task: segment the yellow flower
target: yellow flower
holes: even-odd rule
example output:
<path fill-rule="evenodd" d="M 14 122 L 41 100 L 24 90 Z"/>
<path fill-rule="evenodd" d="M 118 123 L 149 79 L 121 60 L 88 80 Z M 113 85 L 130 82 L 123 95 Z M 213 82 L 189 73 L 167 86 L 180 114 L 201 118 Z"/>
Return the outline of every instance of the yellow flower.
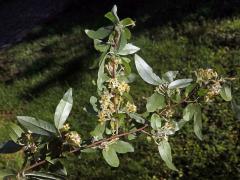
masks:
<path fill-rule="evenodd" d="M 106 113 L 104 111 L 100 111 L 98 114 L 98 119 L 99 117 L 98 121 L 101 123 L 105 122 L 106 120 Z"/>
<path fill-rule="evenodd" d="M 68 143 L 74 146 L 80 147 L 81 142 L 81 138 L 79 134 L 75 131 L 72 131 L 66 134 L 66 139 Z"/>
<path fill-rule="evenodd" d="M 219 76 L 218 75 L 217 72 L 212 69 L 201 69 L 203 68 L 199 69 L 195 72 L 197 77 L 197 81 L 200 82 L 205 82 L 205 83 L 210 80 L 215 79 Z"/>
<path fill-rule="evenodd" d="M 65 124 L 63 127 L 63 128 L 60 129 L 60 131 L 65 132 L 69 130 L 70 128 L 69 124 Z"/>
<path fill-rule="evenodd" d="M 120 83 L 117 78 L 112 78 L 107 81 L 109 83 L 108 86 L 110 89 L 113 89 L 118 88 L 119 84 L 120 86 Z"/>
<path fill-rule="evenodd" d="M 128 112 L 136 112 L 137 108 L 135 105 L 129 102 L 127 102 L 126 107 Z"/>
<path fill-rule="evenodd" d="M 118 87 L 118 90 L 121 95 L 125 92 L 129 92 L 130 90 L 130 88 L 128 84 L 123 81 L 122 81 Z"/>
<path fill-rule="evenodd" d="M 212 100 L 215 96 L 219 95 L 222 87 L 220 83 L 220 82 L 217 81 L 209 87 L 209 91 L 208 91 L 206 96 L 205 97 L 205 102 L 208 102 Z"/>

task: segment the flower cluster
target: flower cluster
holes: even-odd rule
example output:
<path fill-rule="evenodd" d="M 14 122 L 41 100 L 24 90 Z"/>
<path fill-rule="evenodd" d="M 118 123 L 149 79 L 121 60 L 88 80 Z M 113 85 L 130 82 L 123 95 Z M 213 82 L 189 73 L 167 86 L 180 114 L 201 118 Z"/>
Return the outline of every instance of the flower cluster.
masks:
<path fill-rule="evenodd" d="M 117 78 L 111 78 L 106 82 L 110 83 L 108 84 L 108 88 L 109 88 L 113 91 L 117 90 L 117 92 L 121 95 L 123 95 L 123 93 L 131 91 L 130 90 L 130 89 L 129 85 L 125 82 L 123 81 L 119 82 Z"/>
<path fill-rule="evenodd" d="M 106 121 L 111 119 L 112 114 L 116 111 L 114 102 L 112 101 L 113 97 L 113 94 L 109 93 L 106 89 L 101 96 L 101 98 L 99 102 L 100 102 L 101 112 L 100 110 L 98 114 L 99 122 L 102 123 Z"/>
<path fill-rule="evenodd" d="M 131 112 L 129 113 L 136 112 L 137 111 L 137 107 L 133 104 L 129 102 L 127 102 L 126 107 L 127 112 Z"/>
<path fill-rule="evenodd" d="M 179 128 L 176 122 L 174 121 L 166 121 L 164 125 L 160 128 L 154 131 L 152 131 L 152 136 L 156 144 L 157 144 L 163 140 L 164 138 L 164 140 L 168 140 L 168 136 L 171 135 L 173 135 L 178 129 L 179 131 Z"/>
<path fill-rule="evenodd" d="M 62 132 L 66 132 L 70 130 L 70 127 L 68 123 L 64 125 L 60 130 Z"/>
<path fill-rule="evenodd" d="M 202 84 L 206 85 L 208 92 L 206 94 L 205 98 L 205 102 L 209 102 L 213 100 L 215 96 L 219 95 L 222 87 L 221 84 L 221 83 L 223 80 L 218 76 L 217 72 L 212 69 L 200 69 L 195 72 L 195 73 L 197 77 L 197 82 L 200 84 L 204 83 Z"/>
<path fill-rule="evenodd" d="M 168 85 L 169 84 L 165 83 L 163 84 L 162 84 L 158 86 L 155 88 L 155 92 L 156 92 L 162 95 L 165 95 L 168 89 Z"/>
<path fill-rule="evenodd" d="M 212 100 L 215 96 L 219 95 L 222 87 L 219 81 L 217 81 L 212 84 L 208 86 L 208 91 L 206 96 L 205 97 L 205 101 L 208 102 Z"/>
<path fill-rule="evenodd" d="M 81 138 L 79 134 L 75 131 L 71 131 L 65 135 L 66 139 L 67 142 L 72 145 L 78 147 L 80 147 L 81 143 Z"/>
<path fill-rule="evenodd" d="M 212 69 L 203 69 L 201 68 L 196 71 L 195 72 L 196 78 L 197 76 L 197 81 L 198 83 L 202 83 L 206 84 L 209 83 L 210 80 L 213 80 L 218 78 L 218 76 L 217 72 Z"/>

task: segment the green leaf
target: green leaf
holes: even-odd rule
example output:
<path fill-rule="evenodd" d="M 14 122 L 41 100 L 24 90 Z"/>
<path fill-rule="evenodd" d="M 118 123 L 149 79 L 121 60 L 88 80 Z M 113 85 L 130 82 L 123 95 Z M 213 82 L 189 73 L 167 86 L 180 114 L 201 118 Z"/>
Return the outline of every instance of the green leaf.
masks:
<path fill-rule="evenodd" d="M 135 21 L 134 21 L 130 18 L 126 18 L 120 21 L 120 22 L 123 26 L 127 27 L 128 26 L 135 26 Z"/>
<path fill-rule="evenodd" d="M 114 5 L 111 11 L 106 14 L 105 13 L 105 17 L 114 23 L 118 23 L 119 21 L 119 17 L 117 15 L 117 7 L 118 6 Z"/>
<path fill-rule="evenodd" d="M 17 142 L 17 140 L 21 137 L 22 133 L 23 133 L 25 132 L 21 129 L 22 128 L 17 125 L 13 123 L 10 123 L 8 126 L 9 133 L 9 137 L 15 142 Z"/>
<path fill-rule="evenodd" d="M 165 101 L 165 97 L 162 95 L 158 93 L 155 93 L 147 99 L 147 102 L 146 107 L 148 112 L 153 112 L 157 110 L 157 109 L 161 109 L 165 107 L 166 106 Z"/>
<path fill-rule="evenodd" d="M 177 125 L 179 129 L 179 130 L 185 125 L 187 121 L 186 121 L 183 119 L 181 119 L 178 123 L 177 121 Z"/>
<path fill-rule="evenodd" d="M 99 124 L 95 127 L 94 132 L 93 130 L 90 134 L 94 137 L 98 139 L 98 140 L 103 138 L 103 134 L 105 131 L 105 123 L 101 124 Z"/>
<path fill-rule="evenodd" d="M 163 83 L 163 82 L 160 78 L 160 77 L 155 74 L 152 69 L 141 57 L 136 54 L 135 55 L 135 62 L 136 68 L 141 78 L 146 82 L 153 85 L 159 85 Z"/>
<path fill-rule="evenodd" d="M 106 52 L 102 54 L 100 58 L 100 62 L 99 66 L 98 75 L 97 84 L 98 90 L 102 91 L 103 87 L 104 87 L 103 85 L 104 81 L 105 83 L 106 77 L 104 73 L 105 62 L 106 56 Z"/>
<path fill-rule="evenodd" d="M 163 73 L 162 79 L 165 80 L 165 81 L 170 83 L 171 82 L 175 79 L 178 73 L 178 71 L 170 71 L 166 72 L 164 75 Z"/>
<path fill-rule="evenodd" d="M 55 111 L 54 121 L 55 125 L 55 126 L 57 129 L 61 129 L 66 121 L 71 111 L 73 104 L 72 92 L 72 88 L 70 88 L 65 94 L 59 103 Z"/>
<path fill-rule="evenodd" d="M 105 160 L 110 166 L 114 167 L 118 167 L 119 165 L 119 160 L 116 152 L 114 148 L 110 146 L 107 148 L 102 150 L 102 153 Z"/>
<path fill-rule="evenodd" d="M 56 128 L 51 124 L 45 121 L 34 119 L 36 118 L 25 116 L 17 116 L 17 118 L 20 124 L 24 126 L 27 130 L 29 130 L 33 133 L 41 135 L 50 136 L 53 134 L 56 134 Z"/>
<path fill-rule="evenodd" d="M 130 59 L 126 58 L 122 58 L 122 63 L 124 66 L 124 70 L 126 75 L 129 75 L 131 72 L 131 68 L 129 64 L 130 63 Z"/>
<path fill-rule="evenodd" d="M 124 28 L 122 34 L 123 32 L 127 40 L 131 39 L 131 33 L 129 29 L 128 28 Z"/>
<path fill-rule="evenodd" d="M 196 110 L 195 106 L 196 108 L 195 104 L 191 104 L 193 103 L 190 104 L 189 103 L 183 111 L 183 120 L 187 121 L 191 121 L 189 120 L 193 119 L 194 114 Z"/>
<path fill-rule="evenodd" d="M 179 79 L 177 80 L 176 80 L 170 83 L 168 86 L 169 89 L 182 88 L 187 87 L 192 81 L 192 79 Z"/>
<path fill-rule="evenodd" d="M 11 140 L 6 142 L 0 143 L 0 154 L 6 154 L 13 153 L 17 152 L 22 149 L 23 146 L 20 145 L 15 143 L 15 142 Z"/>
<path fill-rule="evenodd" d="M 128 114 L 131 118 L 136 120 L 136 122 L 143 124 L 145 123 L 145 119 L 142 118 L 139 114 L 135 113 L 128 113 Z"/>
<path fill-rule="evenodd" d="M 127 44 L 121 49 L 120 50 L 118 53 L 120 55 L 126 55 L 133 54 L 140 50 L 140 48 L 133 45 L 134 44 L 129 43 Z"/>
<path fill-rule="evenodd" d="M 230 87 L 226 86 L 223 86 L 220 92 L 221 97 L 226 101 L 231 101 L 232 99 L 231 91 Z"/>
<path fill-rule="evenodd" d="M 118 53 L 120 51 L 126 46 L 127 42 L 127 38 L 125 33 L 122 33 L 118 32 L 121 34 L 118 47 Z"/>
<path fill-rule="evenodd" d="M 113 15 L 114 15 L 116 20 L 118 21 L 116 22 L 119 22 L 119 18 L 117 14 L 117 7 L 118 6 L 114 5 L 111 11 Z"/>
<path fill-rule="evenodd" d="M 202 140 L 202 120 L 201 107 L 198 105 L 197 104 L 195 108 L 196 108 L 194 115 L 194 131 L 197 137 L 201 140 Z"/>
<path fill-rule="evenodd" d="M 169 145 L 168 141 L 164 140 L 160 142 L 158 146 L 158 149 L 161 157 L 168 167 L 173 170 L 178 171 L 175 166 L 172 162 L 172 157 L 170 143 Z"/>
<path fill-rule="evenodd" d="M 85 32 L 88 36 L 89 38 L 94 39 L 103 39 L 107 37 L 112 31 L 112 26 L 107 26 L 109 27 L 102 27 L 95 31 L 93 30 L 86 29 Z"/>
<path fill-rule="evenodd" d="M 117 153 L 121 153 L 122 154 L 130 152 L 134 152 L 134 148 L 133 147 L 130 143 L 119 140 L 117 142 L 111 145 L 112 149 L 113 147 L 114 149 Z"/>
<path fill-rule="evenodd" d="M 95 112 L 98 112 L 98 109 L 96 104 L 97 102 L 97 98 L 95 96 L 91 96 L 90 99 L 90 103 L 92 106 Z"/>
<path fill-rule="evenodd" d="M 155 130 L 159 129 L 160 127 L 161 129 L 161 119 L 159 115 L 154 113 L 151 117 L 151 127 Z"/>
<path fill-rule="evenodd" d="M 94 47 L 97 51 L 104 52 L 108 50 L 110 46 L 110 45 L 103 43 L 103 41 L 96 39 L 94 39 Z"/>

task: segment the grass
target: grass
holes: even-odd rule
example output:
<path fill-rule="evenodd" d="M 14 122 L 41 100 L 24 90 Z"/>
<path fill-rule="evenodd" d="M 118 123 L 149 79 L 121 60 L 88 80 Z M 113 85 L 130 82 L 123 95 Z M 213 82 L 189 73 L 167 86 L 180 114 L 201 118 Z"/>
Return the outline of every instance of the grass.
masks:
<path fill-rule="evenodd" d="M 4 82 L 0 83 L 0 140 L 2 141 L 8 138 L 5 126 L 8 122 L 16 120 L 16 115 L 25 115 L 37 117 L 44 120 L 52 121 L 55 108 L 63 94 L 70 87 L 74 88 L 74 107 L 69 120 L 71 126 L 86 138 L 96 123 L 96 119 L 88 116 L 82 109 L 88 103 L 90 96 L 96 93 L 92 80 L 97 78 L 97 69 L 89 69 L 98 55 L 93 49 L 91 41 L 83 33 L 84 27 L 74 26 L 68 31 L 59 33 L 59 24 L 53 24 L 35 28 L 27 40 L 0 52 L 0 59 L 9 62 L 6 67 L 6 71 L 0 74 L 0 76 Z M 121 165 L 119 169 L 110 168 L 99 155 L 82 155 L 77 159 L 69 157 L 71 163 L 66 163 L 69 174 L 69 180 L 78 177 L 85 179 L 103 178 L 108 179 L 115 177 L 122 179 L 139 178 L 137 179 L 184 178 L 188 177 L 202 179 L 216 177 L 237 177 L 238 170 L 237 165 L 238 161 L 237 152 L 237 131 L 239 127 L 232 114 L 229 104 L 224 103 L 217 106 L 206 107 L 205 112 L 209 114 L 209 119 L 205 118 L 203 131 L 204 135 L 204 141 L 200 143 L 190 130 L 190 124 L 182 132 L 177 134 L 175 139 L 171 138 L 175 164 L 180 169 L 179 173 L 169 171 L 160 159 L 157 150 L 152 143 L 148 144 L 143 142 L 143 138 L 135 142 L 136 153 L 121 157 Z M 239 45 L 240 23 L 240 17 L 217 20 L 204 20 L 203 24 L 190 21 L 181 23 L 176 26 L 167 25 L 159 27 L 146 28 L 133 34 L 133 42 L 142 49 L 140 54 L 148 63 L 154 67 L 154 71 L 160 74 L 170 70 L 180 70 L 180 76 L 188 77 L 192 76 L 192 70 L 199 68 L 215 68 L 220 74 L 231 77 L 239 75 L 240 52 Z M 150 95 L 152 88 L 147 87 L 145 83 L 138 78 L 132 86 L 132 92 L 135 99 L 141 102 L 142 98 Z M 21 154 L 0 157 L 0 167 L 19 167 L 21 163 Z M 237 100 L 239 96 L 239 81 L 235 81 L 233 90 Z"/>

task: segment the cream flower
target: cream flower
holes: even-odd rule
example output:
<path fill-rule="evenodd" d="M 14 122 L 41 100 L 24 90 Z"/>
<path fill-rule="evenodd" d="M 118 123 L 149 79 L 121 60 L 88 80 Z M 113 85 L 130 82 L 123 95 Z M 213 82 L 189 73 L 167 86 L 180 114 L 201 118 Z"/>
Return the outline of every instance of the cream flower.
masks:
<path fill-rule="evenodd" d="M 66 139 L 68 143 L 78 147 L 80 147 L 81 142 L 81 138 L 79 134 L 75 131 L 72 131 L 66 134 Z"/>
<path fill-rule="evenodd" d="M 129 102 L 127 102 L 126 107 L 128 112 L 136 112 L 137 111 L 137 107 L 133 104 Z"/>
<path fill-rule="evenodd" d="M 118 87 L 118 90 L 121 95 L 125 92 L 129 92 L 130 91 L 130 87 L 127 83 L 126 84 L 123 80 Z"/>

